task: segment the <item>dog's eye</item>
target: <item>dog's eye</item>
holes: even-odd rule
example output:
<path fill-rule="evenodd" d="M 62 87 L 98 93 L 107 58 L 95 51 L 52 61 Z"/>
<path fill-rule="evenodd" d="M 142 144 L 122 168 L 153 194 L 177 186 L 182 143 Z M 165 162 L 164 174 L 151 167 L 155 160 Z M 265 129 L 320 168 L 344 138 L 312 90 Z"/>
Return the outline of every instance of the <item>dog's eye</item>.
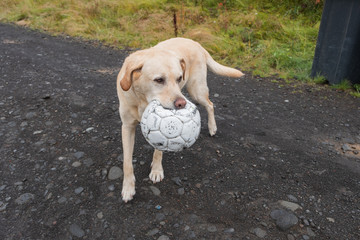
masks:
<path fill-rule="evenodd" d="M 177 81 L 179 84 L 182 80 L 182 76 L 180 76 L 177 80 Z"/>
<path fill-rule="evenodd" d="M 164 84 L 165 82 L 166 81 L 162 78 L 158 78 L 154 79 L 154 81 L 160 84 Z"/>

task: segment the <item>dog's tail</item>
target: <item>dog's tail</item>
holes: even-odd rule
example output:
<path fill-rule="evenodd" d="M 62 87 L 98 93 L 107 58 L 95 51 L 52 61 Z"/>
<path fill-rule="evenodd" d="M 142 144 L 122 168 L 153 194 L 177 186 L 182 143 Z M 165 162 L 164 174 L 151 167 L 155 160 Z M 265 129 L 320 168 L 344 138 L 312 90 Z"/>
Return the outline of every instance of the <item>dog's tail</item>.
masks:
<path fill-rule="evenodd" d="M 219 75 L 237 78 L 244 76 L 245 74 L 238 70 L 233 68 L 222 65 L 216 62 L 206 50 L 204 48 L 205 53 L 207 66 L 208 66 L 211 71 Z"/>

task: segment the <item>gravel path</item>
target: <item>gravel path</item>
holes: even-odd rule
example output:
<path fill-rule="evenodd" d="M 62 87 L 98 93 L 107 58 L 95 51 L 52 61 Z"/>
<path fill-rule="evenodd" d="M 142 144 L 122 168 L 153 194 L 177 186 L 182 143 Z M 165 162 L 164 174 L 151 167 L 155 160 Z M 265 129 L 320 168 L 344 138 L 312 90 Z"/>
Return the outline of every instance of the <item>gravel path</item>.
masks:
<path fill-rule="evenodd" d="M 0 239 L 260 239 L 360 239 L 360 100 L 328 88 L 307 86 L 295 83 L 287 84 L 280 80 L 247 76 L 240 80 L 229 79 L 209 74 L 209 87 L 214 104 L 219 131 L 215 137 L 208 136 L 205 111 L 201 107 L 202 129 L 199 139 L 192 148 L 179 153 L 166 153 L 164 157 L 165 180 L 154 186 L 148 179 L 152 154 L 152 149 L 145 141 L 138 128 L 134 159 L 137 193 L 133 201 L 127 204 L 121 202 L 122 160 L 120 123 L 115 85 L 116 76 L 125 57 L 128 53 L 68 38 L 56 37 L 10 25 L 0 23 Z"/>

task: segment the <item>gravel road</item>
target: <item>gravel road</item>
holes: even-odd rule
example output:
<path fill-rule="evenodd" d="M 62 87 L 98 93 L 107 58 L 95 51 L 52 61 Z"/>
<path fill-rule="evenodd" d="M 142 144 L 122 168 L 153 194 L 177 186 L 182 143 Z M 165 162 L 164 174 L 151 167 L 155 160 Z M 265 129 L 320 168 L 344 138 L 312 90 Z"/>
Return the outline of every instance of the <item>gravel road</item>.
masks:
<path fill-rule="evenodd" d="M 205 110 L 201 107 L 202 127 L 200 137 L 193 147 L 178 153 L 165 153 L 163 162 L 165 174 L 163 182 L 153 185 L 148 178 L 153 151 L 142 136 L 138 127 L 134 158 L 137 193 L 133 201 L 126 204 L 121 201 L 122 164 L 121 129 L 115 83 L 117 74 L 128 52 L 112 49 L 93 42 L 85 42 L 67 37 L 57 37 L 11 25 L 0 23 L 0 239 L 223 239 L 360 239 L 360 100 L 329 88 L 292 83 L 288 84 L 278 79 L 254 77 L 250 73 L 241 79 L 230 79 L 209 74 L 208 79 L 211 97 L 215 107 L 218 130 L 216 137 L 208 136 Z"/>

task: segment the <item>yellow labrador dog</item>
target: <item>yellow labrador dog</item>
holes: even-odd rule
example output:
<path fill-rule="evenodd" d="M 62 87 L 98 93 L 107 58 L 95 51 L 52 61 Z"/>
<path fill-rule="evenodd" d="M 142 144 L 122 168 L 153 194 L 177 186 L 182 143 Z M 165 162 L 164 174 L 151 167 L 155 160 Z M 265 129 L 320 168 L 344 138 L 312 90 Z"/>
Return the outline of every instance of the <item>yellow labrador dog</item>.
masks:
<path fill-rule="evenodd" d="M 228 67 L 222 65 L 213 60 L 209 53 L 198 43 L 189 39 L 181 38 L 174 38 L 162 42 L 151 48 L 134 52 L 126 58 L 118 75 L 117 80 L 117 92 L 120 103 L 119 111 L 122 122 L 123 170 L 124 174 L 122 193 L 122 197 L 125 202 L 130 201 L 133 197 L 135 193 L 135 178 L 133 170 L 132 159 L 135 137 L 135 128 L 141 120 L 142 114 L 149 102 L 156 99 L 161 103 L 163 107 L 173 109 L 181 109 L 186 105 L 186 101 L 181 91 L 185 84 L 190 97 L 206 108 L 208 115 L 208 127 L 210 135 L 214 135 L 217 130 L 214 114 L 213 104 L 209 99 L 209 92 L 207 84 L 207 67 L 213 72 L 220 75 L 232 77 L 240 77 L 244 75 L 241 71 Z M 151 166 L 151 171 L 149 177 L 154 183 L 159 182 L 164 178 L 164 174 L 162 164 L 162 152 L 155 149 Z"/>

